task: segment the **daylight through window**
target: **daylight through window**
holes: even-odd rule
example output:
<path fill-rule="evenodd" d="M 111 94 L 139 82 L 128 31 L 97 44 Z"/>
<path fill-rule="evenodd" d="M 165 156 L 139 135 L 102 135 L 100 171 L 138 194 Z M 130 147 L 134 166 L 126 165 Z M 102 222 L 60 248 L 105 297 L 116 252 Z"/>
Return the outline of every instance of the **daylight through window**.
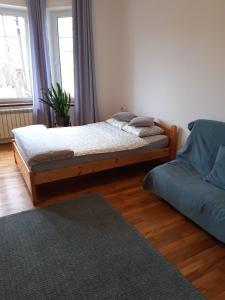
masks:
<path fill-rule="evenodd" d="M 58 32 L 59 52 L 60 66 L 61 80 L 63 88 L 73 96 L 74 92 L 74 80 L 73 59 L 73 44 L 72 23 L 72 17 L 59 17 L 58 20 Z"/>
<path fill-rule="evenodd" d="M 29 63 L 29 55 L 26 30 L 27 26 L 25 17 L 18 15 L 8 15 L 0 14 L 0 82 L 0 98 L 4 99 L 11 98 L 18 98 L 16 99 L 25 98 L 32 98 L 31 83 L 31 79 Z"/>

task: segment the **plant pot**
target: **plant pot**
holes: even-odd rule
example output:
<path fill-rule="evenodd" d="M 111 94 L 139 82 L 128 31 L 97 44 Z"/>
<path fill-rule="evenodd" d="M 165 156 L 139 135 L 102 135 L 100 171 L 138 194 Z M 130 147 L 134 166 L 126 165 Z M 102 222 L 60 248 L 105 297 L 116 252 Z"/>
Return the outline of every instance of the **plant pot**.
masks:
<path fill-rule="evenodd" d="M 65 116 L 63 116 L 56 114 L 56 122 L 57 126 L 64 127 L 68 127 L 70 124 L 70 117 L 69 115 Z"/>

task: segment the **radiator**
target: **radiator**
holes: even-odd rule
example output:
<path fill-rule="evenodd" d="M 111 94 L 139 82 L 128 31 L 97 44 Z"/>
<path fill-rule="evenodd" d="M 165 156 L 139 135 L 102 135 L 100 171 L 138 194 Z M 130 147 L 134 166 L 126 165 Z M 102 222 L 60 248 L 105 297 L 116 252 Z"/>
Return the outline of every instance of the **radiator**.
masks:
<path fill-rule="evenodd" d="M 23 108 L 19 109 L 6 109 L 0 110 L 0 142 L 3 142 L 8 140 L 12 137 L 12 133 L 11 130 L 15 128 L 21 127 L 34 124 L 33 123 L 33 117 L 32 108 Z"/>

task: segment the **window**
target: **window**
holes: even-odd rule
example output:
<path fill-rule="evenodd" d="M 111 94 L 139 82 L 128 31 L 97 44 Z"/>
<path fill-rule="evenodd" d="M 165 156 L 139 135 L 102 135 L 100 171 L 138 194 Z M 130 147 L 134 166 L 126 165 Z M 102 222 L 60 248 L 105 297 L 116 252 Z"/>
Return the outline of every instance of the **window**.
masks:
<path fill-rule="evenodd" d="M 65 90 L 70 93 L 73 98 L 74 96 L 74 82 L 73 47 L 72 20 L 71 10 L 66 10 L 62 11 L 56 10 L 49 10 L 48 17 L 49 15 L 49 39 L 51 62 L 52 76 L 53 82 L 60 82 Z"/>
<path fill-rule="evenodd" d="M 61 79 L 62 85 L 66 91 L 70 92 L 70 93 L 73 97 L 74 91 L 74 83 L 73 56 L 73 46 L 72 25 L 72 17 L 61 17 L 59 18 L 58 19 L 58 27 L 59 53 L 60 63 Z"/>
<path fill-rule="evenodd" d="M 27 100 L 32 98 L 31 80 L 30 65 L 30 53 L 29 53 L 27 29 L 28 25 L 26 14 L 24 10 L 7 10 L 0 8 L 0 81 L 0 102 L 5 101 L 9 102 L 20 99 Z"/>

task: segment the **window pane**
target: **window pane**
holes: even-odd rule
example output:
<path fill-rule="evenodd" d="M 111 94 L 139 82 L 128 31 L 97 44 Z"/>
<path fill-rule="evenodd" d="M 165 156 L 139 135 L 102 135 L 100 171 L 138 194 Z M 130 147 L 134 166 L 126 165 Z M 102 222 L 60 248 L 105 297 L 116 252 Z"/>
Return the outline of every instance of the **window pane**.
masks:
<path fill-rule="evenodd" d="M 59 17 L 58 20 L 58 31 L 59 47 L 60 63 L 61 75 L 62 85 L 65 90 L 70 93 L 73 98 L 74 94 L 74 77 L 73 56 L 73 45 L 72 24 L 72 17 Z"/>
<path fill-rule="evenodd" d="M 31 85 L 28 55 L 26 35 L 25 19 L 23 17 L 17 16 L 0 15 L 0 81 L 0 98 L 31 98 Z"/>

